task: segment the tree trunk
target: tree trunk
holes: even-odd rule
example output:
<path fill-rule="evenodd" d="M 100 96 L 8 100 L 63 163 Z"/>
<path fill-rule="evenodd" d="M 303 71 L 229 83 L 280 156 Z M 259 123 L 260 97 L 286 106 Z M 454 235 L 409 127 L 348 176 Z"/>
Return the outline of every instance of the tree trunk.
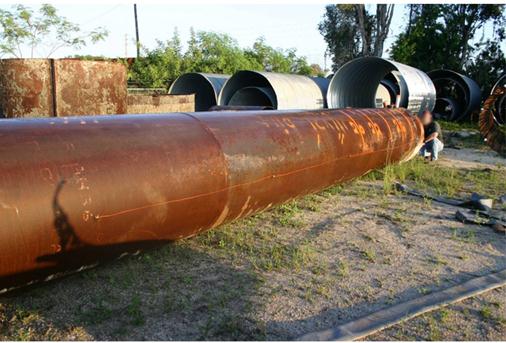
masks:
<path fill-rule="evenodd" d="M 374 44 L 373 56 L 381 57 L 383 52 L 384 42 L 388 35 L 391 22 L 393 15 L 394 8 L 394 4 L 389 5 L 383 4 L 378 4 L 376 14 L 376 35 L 375 39 Z"/>
<path fill-rule="evenodd" d="M 358 29 L 359 29 L 362 41 L 362 55 L 364 56 L 368 56 L 369 54 L 369 42 L 366 27 L 366 22 L 365 24 L 366 18 L 365 19 L 366 14 L 365 5 L 363 4 L 359 4 L 355 6 L 358 22 Z"/>

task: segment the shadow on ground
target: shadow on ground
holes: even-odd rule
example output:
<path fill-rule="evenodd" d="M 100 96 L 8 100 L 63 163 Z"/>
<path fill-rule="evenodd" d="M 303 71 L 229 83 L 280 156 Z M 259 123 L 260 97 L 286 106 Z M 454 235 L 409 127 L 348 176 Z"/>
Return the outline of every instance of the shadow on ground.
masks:
<path fill-rule="evenodd" d="M 260 282 L 255 275 L 230 266 L 190 247 L 184 242 L 170 244 L 152 252 L 130 257 L 79 274 L 3 295 L 0 300 L 0 339 L 63 339 L 67 340 L 82 339 L 109 340 L 223 340 L 262 339 L 263 331 L 253 318 L 251 299 Z"/>

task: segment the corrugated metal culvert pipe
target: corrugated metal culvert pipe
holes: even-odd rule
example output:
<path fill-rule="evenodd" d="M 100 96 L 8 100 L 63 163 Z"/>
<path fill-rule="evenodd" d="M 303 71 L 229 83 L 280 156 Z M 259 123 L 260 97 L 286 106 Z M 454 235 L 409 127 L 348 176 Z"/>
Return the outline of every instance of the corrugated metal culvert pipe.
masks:
<path fill-rule="evenodd" d="M 404 109 L 342 109 L 313 111 L 259 111 L 180 113 L 127 116 L 123 115 L 94 117 L 5 120 L 0 125 L 0 292 L 32 282 L 46 280 L 130 253 L 186 237 L 269 208 L 298 197 L 362 175 L 374 169 L 410 158 L 420 146 L 424 131 L 419 120 Z"/>
<path fill-rule="evenodd" d="M 494 150 L 504 157 L 506 157 L 506 75 L 503 75 L 493 88 L 491 94 L 484 103 L 483 108 L 480 114 L 479 119 L 480 132 L 485 139 L 487 144 Z"/>
<path fill-rule="evenodd" d="M 376 102 L 376 96 L 378 89 L 383 80 L 391 74 L 399 89 L 399 95 L 396 106 L 406 108 L 415 113 L 420 113 L 427 109 L 431 111 L 434 107 L 436 97 L 434 85 L 428 76 L 423 72 L 417 69 L 397 62 L 375 57 L 365 57 L 352 60 L 341 67 L 334 75 L 329 86 L 327 98 L 329 108 L 344 108 L 348 107 L 365 108 L 371 108 L 382 106 Z"/>
<path fill-rule="evenodd" d="M 169 94 L 195 94 L 195 111 L 206 111 L 213 106 L 217 105 L 219 92 L 227 80 L 231 76 L 227 75 L 200 73 L 186 73 L 177 78 L 170 87 Z"/>
<path fill-rule="evenodd" d="M 501 125 L 506 125 L 506 94 L 501 95 L 503 96 L 498 97 L 498 98 L 495 104 L 495 113 L 494 117 L 496 122 Z M 496 83 L 492 89 L 491 94 L 492 95 L 494 94 L 499 87 L 506 89 L 506 74 L 499 78 L 499 79 Z"/>
<path fill-rule="evenodd" d="M 450 70 L 439 69 L 429 72 L 428 74 L 435 86 L 437 99 L 434 111 L 436 115 L 446 120 L 459 121 L 468 119 L 473 112 L 480 109 L 481 97 L 481 92 L 480 88 L 476 82 L 470 78 L 466 76 Z"/>
<path fill-rule="evenodd" d="M 300 75 L 286 74 L 268 72 L 246 71 L 239 71 L 232 76 L 222 88 L 219 98 L 219 104 L 223 106 L 267 106 L 277 109 L 318 109 L 325 108 L 325 90 L 328 85 L 328 80 L 321 78 L 312 78 Z"/>

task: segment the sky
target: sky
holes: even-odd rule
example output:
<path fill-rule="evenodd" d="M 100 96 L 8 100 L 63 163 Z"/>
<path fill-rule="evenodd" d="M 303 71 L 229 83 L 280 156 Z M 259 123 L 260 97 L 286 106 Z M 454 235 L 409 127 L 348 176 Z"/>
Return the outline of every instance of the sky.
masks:
<path fill-rule="evenodd" d="M 175 28 L 177 28 L 184 46 L 189 37 L 190 29 L 227 33 L 238 41 L 241 47 L 251 46 L 258 37 L 264 36 L 268 44 L 274 47 L 283 49 L 296 48 L 299 55 L 307 56 L 309 63 L 317 63 L 324 67 L 326 44 L 317 28 L 325 10 L 325 4 L 316 2 L 311 4 L 298 3 L 290 4 L 274 4 L 194 3 L 186 4 L 180 3 L 138 3 L 137 8 L 141 44 L 149 48 L 155 47 L 157 39 L 164 40 L 171 38 Z M 86 54 L 110 57 L 135 56 L 135 31 L 133 7 L 131 3 L 115 4 L 107 1 L 102 4 L 95 2 L 88 4 L 53 4 L 59 13 L 74 23 L 78 23 L 83 31 L 89 31 L 98 26 L 105 27 L 109 33 L 105 40 L 94 45 L 90 45 L 78 50 L 67 48 L 58 50 L 52 57 L 62 57 L 78 54 Z M 385 44 L 385 51 L 389 48 L 396 36 L 403 28 L 406 12 L 403 5 L 397 4 L 395 8 L 389 35 Z M 0 8 L 9 9 L 10 5 L 2 2 Z M 326 64 L 330 69 L 331 61 L 327 56 Z M 374 10 L 375 5 L 368 4 L 369 9 Z M 36 7 L 37 3 L 26 5 Z M 388 50 L 383 55 L 388 58 Z"/>

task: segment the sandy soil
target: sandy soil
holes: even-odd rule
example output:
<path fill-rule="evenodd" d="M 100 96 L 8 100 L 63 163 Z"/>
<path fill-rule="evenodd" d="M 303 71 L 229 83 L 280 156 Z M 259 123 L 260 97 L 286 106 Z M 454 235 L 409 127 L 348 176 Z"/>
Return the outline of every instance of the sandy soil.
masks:
<path fill-rule="evenodd" d="M 191 239 L 180 241 L 158 250 L 127 258 L 62 279 L 0 296 L 0 339 L 25 340 L 259 340 L 292 340 L 306 333 L 344 323 L 382 308 L 492 272 L 506 268 L 506 238 L 488 227 L 459 223 L 454 216 L 457 208 L 400 194 L 384 194 L 382 181 L 362 180 L 314 195 L 270 211 L 233 223 Z M 503 288 L 409 321 L 371 336 L 373 340 L 418 339 L 467 340 L 506 340 L 506 290 Z M 471 168 L 496 168 L 505 161 L 492 154 L 482 155 L 470 149 L 448 150 L 438 164 Z"/>

